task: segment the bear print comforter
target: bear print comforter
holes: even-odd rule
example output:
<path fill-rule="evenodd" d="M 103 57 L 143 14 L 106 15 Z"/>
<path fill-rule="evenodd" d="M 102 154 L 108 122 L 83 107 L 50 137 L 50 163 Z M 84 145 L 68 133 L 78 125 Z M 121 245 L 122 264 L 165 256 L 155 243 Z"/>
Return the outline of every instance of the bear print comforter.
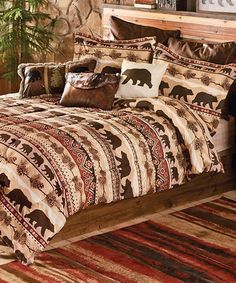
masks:
<path fill-rule="evenodd" d="M 219 172 L 223 170 L 206 126 L 199 116 L 179 101 L 166 97 L 150 99 L 144 99 L 116 100 L 113 111 L 104 111 L 95 109 L 77 108 L 66 108 L 59 105 L 57 98 L 43 98 L 27 99 L 1 98 L 0 105 L 0 231 L 3 241 L 13 249 L 17 259 L 26 264 L 32 263 L 36 254 L 44 249 L 52 237 L 62 229 L 68 217 L 89 206 L 100 203 L 108 203 L 169 189 L 178 184 L 182 184 L 188 180 L 192 174 L 198 174 L 204 171 L 212 171 Z"/>

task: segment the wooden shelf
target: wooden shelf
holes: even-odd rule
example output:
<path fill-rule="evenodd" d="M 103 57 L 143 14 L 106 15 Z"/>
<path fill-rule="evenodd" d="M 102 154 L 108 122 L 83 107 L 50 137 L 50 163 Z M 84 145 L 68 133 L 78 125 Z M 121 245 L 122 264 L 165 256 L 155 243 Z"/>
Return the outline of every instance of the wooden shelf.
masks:
<path fill-rule="evenodd" d="M 186 38 L 211 42 L 236 41 L 236 15 L 223 15 L 219 13 L 203 13 L 176 11 L 171 11 L 151 9 L 141 9 L 130 6 L 103 4 L 103 32 L 104 38 L 112 38 L 110 31 L 110 16 L 116 16 L 126 21 L 142 25 L 158 27 L 159 29 L 172 30 L 177 29 L 181 31 L 181 36 Z"/>
<path fill-rule="evenodd" d="M 236 21 L 236 14 L 230 14 L 213 12 L 209 13 L 210 12 L 199 12 L 179 11 L 164 10 L 150 9 L 143 9 L 137 8 L 133 6 L 123 5 L 107 4 L 103 4 L 103 8 L 118 9 L 128 10 L 135 11 L 143 11 L 153 13 L 176 15 L 184 16 L 188 16 L 204 18 L 223 19 L 229 21 L 227 20 L 231 20 Z"/>

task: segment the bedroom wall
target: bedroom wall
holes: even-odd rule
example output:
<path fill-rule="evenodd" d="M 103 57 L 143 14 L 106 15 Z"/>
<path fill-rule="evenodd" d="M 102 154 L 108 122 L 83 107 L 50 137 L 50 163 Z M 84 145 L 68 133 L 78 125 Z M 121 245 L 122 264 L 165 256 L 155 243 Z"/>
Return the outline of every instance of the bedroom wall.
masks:
<path fill-rule="evenodd" d="M 53 18 L 53 32 L 55 36 L 54 46 L 57 51 L 54 56 L 50 56 L 50 60 L 58 62 L 63 61 L 67 61 L 72 59 L 73 51 L 73 32 L 77 30 L 98 36 L 101 36 L 102 32 L 101 16 L 102 4 L 103 2 L 115 4 L 128 5 L 133 5 L 133 0 L 68 0 L 59 1 L 55 0 L 50 0 L 51 4 L 49 8 L 49 11 Z"/>

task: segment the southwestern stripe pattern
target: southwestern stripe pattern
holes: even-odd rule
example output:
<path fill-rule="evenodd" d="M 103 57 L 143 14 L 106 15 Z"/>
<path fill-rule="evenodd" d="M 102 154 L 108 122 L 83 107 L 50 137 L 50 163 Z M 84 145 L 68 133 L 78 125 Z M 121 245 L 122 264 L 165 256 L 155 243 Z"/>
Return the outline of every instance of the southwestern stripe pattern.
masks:
<path fill-rule="evenodd" d="M 55 234 L 59 232 L 64 225 L 68 217 L 89 206 L 100 203 L 108 203 L 128 198 L 140 196 L 169 189 L 176 185 L 185 183 L 192 174 L 198 174 L 205 171 L 218 172 L 222 171 L 222 165 L 215 149 L 209 132 L 199 116 L 181 102 L 168 97 L 162 97 L 158 99 L 117 100 L 115 106 L 112 111 L 103 111 L 99 109 L 64 107 L 58 105 L 58 97 L 47 97 L 43 99 L 26 99 L 20 100 L 9 98 L 2 98 L 0 105 L 0 225 L 1 236 L 5 244 L 13 248 L 18 260 L 25 263 L 33 263 L 34 255 L 45 248 Z"/>
<path fill-rule="evenodd" d="M 60 283 L 84 282 L 103 283 L 113 282 L 132 283 L 136 282 L 145 283 L 206 282 L 223 283 L 236 283 L 236 239 L 235 235 L 236 225 L 236 201 L 224 197 L 217 200 L 165 216 L 160 216 L 155 219 L 133 226 L 91 238 L 71 244 L 65 247 L 41 253 L 33 265 L 27 267 L 15 262 L 0 266 L 0 282 L 11 283 L 17 278 L 19 283 L 28 282 Z"/>

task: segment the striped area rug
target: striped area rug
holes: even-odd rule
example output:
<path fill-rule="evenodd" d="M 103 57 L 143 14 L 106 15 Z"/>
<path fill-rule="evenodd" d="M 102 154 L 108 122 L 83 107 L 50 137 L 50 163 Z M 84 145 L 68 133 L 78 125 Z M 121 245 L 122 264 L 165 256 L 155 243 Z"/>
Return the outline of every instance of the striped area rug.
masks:
<path fill-rule="evenodd" d="M 67 246 L 42 253 L 38 256 L 34 265 L 24 266 L 16 262 L 8 263 L 0 266 L 0 282 L 18 283 L 25 282 L 32 283 L 37 282 L 54 283 L 63 282 L 67 283 L 76 282 L 100 283 L 117 282 L 129 283 L 134 282 L 146 283 L 159 282 L 170 283 L 174 282 L 205 283 L 216 282 L 227 283 L 236 283 L 236 201 L 224 197 L 217 200 L 165 216 L 156 217 L 149 221 L 136 225 L 90 238 Z"/>

